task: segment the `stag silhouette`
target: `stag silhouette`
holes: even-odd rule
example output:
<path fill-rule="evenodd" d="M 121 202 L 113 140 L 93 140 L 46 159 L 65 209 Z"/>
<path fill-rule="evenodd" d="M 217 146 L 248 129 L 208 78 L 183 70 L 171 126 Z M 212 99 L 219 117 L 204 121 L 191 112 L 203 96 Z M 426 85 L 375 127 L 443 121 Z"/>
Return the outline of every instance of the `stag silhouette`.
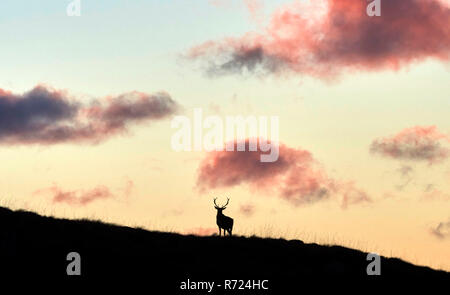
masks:
<path fill-rule="evenodd" d="M 221 236 L 221 231 L 223 228 L 225 237 L 227 231 L 231 237 L 232 234 L 233 223 L 233 219 L 223 214 L 222 211 L 225 210 L 229 202 L 229 198 L 227 198 L 227 202 L 226 204 L 222 206 L 218 206 L 216 203 L 216 197 L 214 200 L 215 209 L 217 210 L 216 222 L 219 228 L 219 236 Z"/>

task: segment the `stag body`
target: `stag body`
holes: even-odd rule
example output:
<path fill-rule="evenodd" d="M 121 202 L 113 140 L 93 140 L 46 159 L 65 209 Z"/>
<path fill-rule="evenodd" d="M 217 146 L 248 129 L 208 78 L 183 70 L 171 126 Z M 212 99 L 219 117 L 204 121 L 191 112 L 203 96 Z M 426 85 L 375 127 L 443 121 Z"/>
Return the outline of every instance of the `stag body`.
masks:
<path fill-rule="evenodd" d="M 227 231 L 231 237 L 232 234 L 233 223 L 233 219 L 223 214 L 222 211 L 225 210 L 229 202 L 229 199 L 227 199 L 227 203 L 223 206 L 218 206 L 216 203 L 216 197 L 214 200 L 215 209 L 217 210 L 216 222 L 219 228 L 219 236 L 221 236 L 221 231 L 223 228 L 224 232 L 224 237 Z"/>

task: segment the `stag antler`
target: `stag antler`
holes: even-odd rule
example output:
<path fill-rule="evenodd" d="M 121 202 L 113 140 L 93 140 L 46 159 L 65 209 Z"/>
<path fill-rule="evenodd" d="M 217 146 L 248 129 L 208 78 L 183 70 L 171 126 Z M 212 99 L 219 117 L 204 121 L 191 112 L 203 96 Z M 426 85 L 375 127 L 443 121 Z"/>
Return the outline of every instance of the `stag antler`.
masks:
<path fill-rule="evenodd" d="M 229 202 L 229 198 L 227 198 L 227 201 L 225 205 L 221 206 L 217 205 L 216 200 L 218 198 L 214 198 L 214 202 L 215 208 L 224 209 L 225 209 Z"/>
<path fill-rule="evenodd" d="M 227 203 L 221 207 L 224 209 L 225 209 L 229 202 L 229 198 L 227 198 Z"/>

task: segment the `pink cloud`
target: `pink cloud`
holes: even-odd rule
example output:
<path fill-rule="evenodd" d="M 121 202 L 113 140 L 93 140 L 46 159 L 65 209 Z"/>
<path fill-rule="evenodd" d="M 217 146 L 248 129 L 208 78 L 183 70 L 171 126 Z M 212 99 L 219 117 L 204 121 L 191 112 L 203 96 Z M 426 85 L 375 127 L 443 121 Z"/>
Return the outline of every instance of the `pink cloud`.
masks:
<path fill-rule="evenodd" d="M 309 151 L 289 147 L 283 144 L 279 144 L 279 159 L 274 162 L 260 162 L 261 150 L 249 151 L 249 142 L 248 138 L 245 142 L 246 147 L 245 151 L 221 151 L 209 152 L 202 161 L 198 169 L 197 186 L 202 192 L 208 189 L 225 188 L 246 184 L 254 191 L 262 191 L 268 194 L 274 194 L 296 206 L 326 200 L 334 193 L 342 193 L 345 205 L 366 201 L 370 199 L 363 191 L 357 189 L 352 185 L 340 182 L 328 177 L 326 172 Z"/>
<path fill-rule="evenodd" d="M 362 203 L 368 203 L 372 202 L 372 201 L 369 195 L 364 191 L 360 189 L 355 186 L 354 182 L 345 182 L 347 183 L 342 183 L 338 184 L 338 190 L 342 195 L 342 208 L 344 209 L 348 208 L 349 205 L 352 205 Z"/>
<path fill-rule="evenodd" d="M 372 153 L 395 159 L 419 161 L 428 161 L 430 164 L 439 163 L 447 159 L 450 154 L 449 148 L 441 145 L 444 143 L 449 143 L 449 136 L 439 132 L 436 126 L 429 126 L 427 127 L 417 126 L 411 128 L 407 128 L 394 135 L 374 140 L 371 145 L 370 149 Z"/>
<path fill-rule="evenodd" d="M 368 2 L 351 0 L 317 0 L 308 2 L 300 1 L 280 7 L 272 14 L 270 22 L 262 33 L 248 33 L 238 38 L 229 38 L 219 41 L 209 41 L 194 47 L 186 54 L 189 58 L 202 61 L 206 67 L 206 72 L 210 75 L 239 74 L 245 71 L 276 74 L 291 73 L 307 75 L 323 79 L 332 79 L 343 72 L 366 71 L 395 70 L 430 58 L 445 61 L 450 59 L 450 40 L 449 36 L 450 18 L 450 9 L 448 3 L 436 0 L 396 0 L 382 1 L 382 15 L 378 17 L 370 17 L 365 13 Z M 252 4 L 255 1 L 246 1 L 251 11 L 257 11 L 257 6 Z"/>
<path fill-rule="evenodd" d="M 251 17 L 254 21 L 258 23 L 262 23 L 263 17 L 263 7 L 264 9 L 263 1 L 259 0 L 244 0 L 244 3 L 251 16 Z"/>
<path fill-rule="evenodd" d="M 259 148 L 257 151 L 249 151 L 249 139 L 245 141 L 246 151 L 221 151 L 208 153 L 207 157 L 200 164 L 197 184 L 200 189 L 212 188 L 229 187 L 245 183 L 250 185 L 253 189 L 270 191 L 274 190 L 284 198 L 296 204 L 311 202 L 327 198 L 330 190 L 330 180 L 326 178 L 325 174 L 318 166 L 311 153 L 305 150 L 299 149 L 293 149 L 281 144 L 279 147 L 279 157 L 277 161 L 273 162 L 261 162 L 260 157 L 262 153 Z"/>
<path fill-rule="evenodd" d="M 148 94 L 134 91 L 105 99 L 92 101 L 90 105 L 84 105 L 70 98 L 66 92 L 39 85 L 24 94 L 15 94 L 2 90 L 0 92 L 0 144 L 10 145 L 15 144 L 37 144 L 78 143 L 82 142 L 97 143 L 116 135 L 127 133 L 131 125 L 165 118 L 176 112 L 178 106 L 167 93 Z"/>
<path fill-rule="evenodd" d="M 105 199 L 109 199 L 113 197 L 113 195 L 107 187 L 103 186 L 99 186 L 89 190 L 78 190 L 66 191 L 62 189 L 57 186 L 52 187 L 35 191 L 34 194 L 50 193 L 52 196 L 52 203 L 66 203 L 72 205 L 84 206 L 89 204 L 97 200 Z"/>

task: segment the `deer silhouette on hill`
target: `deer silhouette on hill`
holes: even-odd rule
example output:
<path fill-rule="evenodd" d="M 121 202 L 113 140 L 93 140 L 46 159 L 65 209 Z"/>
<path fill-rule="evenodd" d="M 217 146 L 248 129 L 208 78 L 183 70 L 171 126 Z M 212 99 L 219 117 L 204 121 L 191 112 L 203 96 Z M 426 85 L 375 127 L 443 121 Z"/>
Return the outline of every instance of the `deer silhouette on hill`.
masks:
<path fill-rule="evenodd" d="M 227 198 L 227 202 L 226 204 L 222 206 L 218 206 L 216 202 L 216 198 L 214 198 L 214 202 L 215 208 L 217 211 L 216 222 L 219 228 L 219 236 L 221 236 L 221 231 L 223 228 L 224 234 L 225 237 L 227 231 L 230 236 L 232 235 L 233 223 L 233 219 L 223 214 L 222 211 L 225 210 L 229 202 L 229 198 Z"/>

